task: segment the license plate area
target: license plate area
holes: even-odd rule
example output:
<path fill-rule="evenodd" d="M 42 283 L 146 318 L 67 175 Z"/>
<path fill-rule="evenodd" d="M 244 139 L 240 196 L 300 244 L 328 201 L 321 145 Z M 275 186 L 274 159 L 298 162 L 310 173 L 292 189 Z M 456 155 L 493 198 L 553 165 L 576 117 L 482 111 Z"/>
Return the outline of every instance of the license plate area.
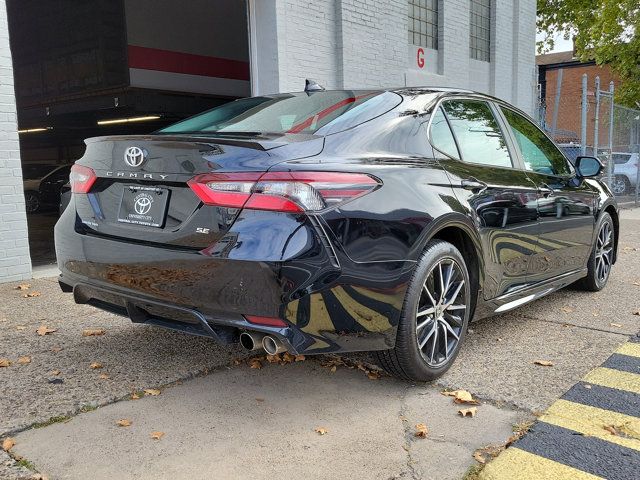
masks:
<path fill-rule="evenodd" d="M 123 191 L 118 214 L 118 222 L 161 228 L 164 226 L 170 193 L 170 190 L 162 188 L 136 185 L 125 185 Z"/>

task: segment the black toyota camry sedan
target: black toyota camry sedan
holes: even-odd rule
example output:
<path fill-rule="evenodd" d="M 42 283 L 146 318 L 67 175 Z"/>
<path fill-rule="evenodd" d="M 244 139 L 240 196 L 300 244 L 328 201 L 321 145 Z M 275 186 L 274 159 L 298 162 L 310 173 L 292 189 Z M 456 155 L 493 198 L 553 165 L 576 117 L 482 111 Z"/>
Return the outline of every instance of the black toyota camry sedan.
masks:
<path fill-rule="evenodd" d="M 608 188 L 597 179 L 603 167 L 595 157 L 578 157 L 574 166 L 526 114 L 500 100 L 468 91 L 430 88 L 325 91 L 316 86 L 303 92 L 261 96 L 234 101 L 145 136 L 89 138 L 85 155 L 73 167 L 71 177 L 72 200 L 54 229 L 62 290 L 73 293 L 75 301 L 130 317 L 133 322 L 157 325 L 273 354 L 286 351 L 296 355 L 371 350 L 385 370 L 404 379 L 423 381 L 434 379 L 449 369 L 463 343 L 470 320 L 511 310 L 573 283 L 593 292 L 604 288 L 616 259 L 619 226 L 617 206 Z"/>

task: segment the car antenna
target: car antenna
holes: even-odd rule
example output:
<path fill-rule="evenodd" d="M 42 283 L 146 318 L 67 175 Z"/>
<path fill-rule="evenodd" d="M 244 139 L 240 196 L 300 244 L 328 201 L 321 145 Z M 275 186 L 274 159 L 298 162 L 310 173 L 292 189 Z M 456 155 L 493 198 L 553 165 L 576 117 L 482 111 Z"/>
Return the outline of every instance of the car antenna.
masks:
<path fill-rule="evenodd" d="M 306 79 L 305 82 L 305 89 L 304 91 L 308 93 L 311 92 L 324 91 L 325 89 L 324 87 L 319 84 L 315 81 L 310 79 Z"/>

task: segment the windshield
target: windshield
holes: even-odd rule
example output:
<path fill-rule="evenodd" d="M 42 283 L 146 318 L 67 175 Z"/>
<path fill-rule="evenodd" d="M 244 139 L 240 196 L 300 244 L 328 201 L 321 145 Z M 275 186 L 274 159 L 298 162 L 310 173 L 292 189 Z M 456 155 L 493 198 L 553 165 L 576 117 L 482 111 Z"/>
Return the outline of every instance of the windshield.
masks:
<path fill-rule="evenodd" d="M 54 170 L 59 167 L 56 165 L 43 165 L 41 164 L 29 165 L 28 164 L 23 166 L 22 170 L 23 180 L 30 180 L 41 179 Z"/>
<path fill-rule="evenodd" d="M 347 91 L 325 91 L 309 93 L 302 92 L 245 98 L 228 103 L 160 130 L 160 134 L 193 133 L 239 134 L 254 135 L 268 133 L 299 133 L 312 134 L 324 127 L 339 126 L 343 130 L 372 119 L 390 110 L 400 103 L 402 97 L 390 92 L 345 90 Z M 332 132 L 340 131 L 336 128 L 329 128 Z"/>

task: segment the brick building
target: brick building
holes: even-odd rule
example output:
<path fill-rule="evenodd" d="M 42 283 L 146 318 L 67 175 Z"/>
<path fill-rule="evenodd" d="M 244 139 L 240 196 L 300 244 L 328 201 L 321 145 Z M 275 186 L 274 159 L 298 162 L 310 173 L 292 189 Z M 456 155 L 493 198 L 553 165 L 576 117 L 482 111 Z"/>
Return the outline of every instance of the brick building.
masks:
<path fill-rule="evenodd" d="M 25 216 L 22 167 L 44 161 L 57 165 L 69 164 L 82 155 L 84 137 L 118 133 L 146 133 L 188 115 L 239 96 L 301 90 L 307 77 L 329 88 L 377 88 L 424 85 L 466 88 L 496 95 L 534 114 L 536 101 L 534 56 L 536 0 L 280 0 L 94 0 L 49 2 L 45 0 L 0 0 L 0 282 L 29 278 L 35 250 L 30 257 L 28 228 L 40 222 L 36 215 Z M 53 243 L 46 238 L 37 244 Z"/>
<path fill-rule="evenodd" d="M 585 73 L 588 79 L 588 94 L 589 108 L 587 114 L 587 145 L 593 145 L 594 125 L 595 81 L 596 77 L 600 77 L 600 90 L 608 90 L 611 81 L 617 86 L 619 81 L 608 66 L 597 66 L 594 61 L 582 62 L 576 58 L 573 51 L 567 51 L 540 55 L 536 56 L 536 64 L 538 68 L 538 80 L 540 92 L 540 102 L 544 109 L 545 125 L 548 131 L 553 131 L 554 114 L 557 94 L 559 93 L 555 137 L 558 142 L 580 142 L 581 120 L 582 78 Z M 601 121 L 608 122 L 608 117 L 604 112 Z M 602 132 L 606 132 L 607 124 L 601 124 Z M 562 71 L 560 86 L 557 82 Z"/>

